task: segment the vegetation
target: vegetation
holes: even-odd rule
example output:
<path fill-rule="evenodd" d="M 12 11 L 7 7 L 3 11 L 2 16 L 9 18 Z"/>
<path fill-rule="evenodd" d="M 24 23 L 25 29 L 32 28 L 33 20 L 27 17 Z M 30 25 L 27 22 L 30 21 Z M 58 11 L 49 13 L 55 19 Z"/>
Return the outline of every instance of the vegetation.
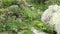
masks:
<path fill-rule="evenodd" d="M 0 0 L 0 32 L 3 34 L 21 34 L 19 33 L 24 34 L 33 34 L 33 32 L 31 30 L 32 27 L 35 27 L 37 30 L 45 32 L 51 34 L 53 34 L 54 28 L 54 27 L 49 24 L 45 23 L 44 23 L 40 20 L 41 18 L 41 16 L 44 10 L 47 9 L 48 6 L 54 4 L 58 4 L 59 5 L 60 4 L 60 0 L 54 1 L 56 0 L 24 0 L 26 1 L 22 0 Z M 55 2 L 52 2 L 53 1 Z"/>

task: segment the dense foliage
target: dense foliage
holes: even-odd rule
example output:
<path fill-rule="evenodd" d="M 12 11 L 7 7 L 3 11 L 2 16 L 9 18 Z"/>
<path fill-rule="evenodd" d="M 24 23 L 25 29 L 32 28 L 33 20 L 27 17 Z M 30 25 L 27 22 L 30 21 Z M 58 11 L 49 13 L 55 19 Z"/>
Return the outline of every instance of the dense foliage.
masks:
<path fill-rule="evenodd" d="M 31 30 L 32 27 L 35 27 L 37 30 L 45 32 L 51 34 L 53 34 L 54 29 L 53 26 L 49 25 L 51 24 L 44 23 L 40 20 L 41 18 L 41 16 L 43 12 L 49 5 L 54 4 L 55 0 L 53 3 L 52 0 L 35 0 L 37 1 L 33 0 L 25 0 L 24 2 L 21 0 L 0 0 L 0 30 L 2 34 L 8 34 L 6 33 L 11 34 L 21 34 L 19 33 L 24 34 L 33 34 L 33 32 Z M 58 3 L 59 5 L 60 1 L 58 0 L 57 1 L 56 5 Z"/>

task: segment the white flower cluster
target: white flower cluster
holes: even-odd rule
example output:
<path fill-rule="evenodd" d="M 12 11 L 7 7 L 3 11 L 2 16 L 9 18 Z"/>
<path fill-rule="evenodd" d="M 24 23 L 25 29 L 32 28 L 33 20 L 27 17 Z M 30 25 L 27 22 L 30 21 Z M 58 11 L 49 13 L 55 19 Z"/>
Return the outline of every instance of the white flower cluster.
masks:
<path fill-rule="evenodd" d="M 57 34 L 60 34 L 60 6 L 56 5 L 52 5 L 48 7 L 48 10 L 47 8 L 43 14 L 42 13 L 41 19 L 43 22 L 47 22 L 52 25 L 55 25 L 55 29 L 57 32 Z"/>
<path fill-rule="evenodd" d="M 39 31 L 33 27 L 32 26 L 31 31 L 35 34 L 47 34 L 47 33 L 40 31 Z"/>

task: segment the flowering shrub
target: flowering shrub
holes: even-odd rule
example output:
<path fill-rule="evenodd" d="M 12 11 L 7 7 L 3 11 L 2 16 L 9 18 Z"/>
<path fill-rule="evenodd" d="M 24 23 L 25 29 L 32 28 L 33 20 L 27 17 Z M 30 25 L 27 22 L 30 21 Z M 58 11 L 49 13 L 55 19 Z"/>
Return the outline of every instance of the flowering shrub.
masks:
<path fill-rule="evenodd" d="M 44 22 L 48 22 L 50 24 L 54 26 L 55 30 L 57 33 L 58 34 L 60 34 L 60 6 L 56 5 L 53 5 L 49 6 L 49 8 L 47 10 L 46 9 L 42 16 L 41 20 Z"/>
<path fill-rule="evenodd" d="M 50 16 L 47 16 L 48 17 L 44 16 L 44 17 L 42 16 L 42 21 L 41 21 L 41 16 L 44 10 L 47 8 L 46 4 L 44 4 L 45 3 L 45 0 L 37 0 L 35 1 L 35 0 L 30 0 L 30 1 L 27 0 L 0 0 L 0 34 L 34 34 L 35 33 L 35 34 L 38 34 L 38 33 L 41 34 L 42 33 L 42 34 L 46 34 L 47 33 L 47 34 L 54 34 L 53 30 L 54 31 L 54 29 L 53 26 L 50 25 L 51 24 L 43 23 L 43 22 L 52 22 L 52 21 L 50 21 L 50 17 L 52 17 L 54 19 L 55 19 L 54 16 L 53 17 L 51 16 L 54 12 L 56 12 L 56 10 L 58 6 L 56 4 L 55 6 L 53 5 L 52 6 L 49 6 L 49 8 L 45 11 L 50 14 L 49 14 L 46 15 L 50 15 Z M 30 1 L 32 1 L 31 3 Z M 54 11 L 52 12 L 52 10 Z M 50 11 L 50 13 L 48 11 Z M 45 19 L 44 17 L 46 17 Z M 48 3 L 50 5 L 50 4 Z M 56 8 L 54 9 L 54 8 Z M 42 22 L 42 21 L 44 21 Z M 47 1 L 47 0 L 46 0 Z M 49 0 L 48 0 L 49 1 Z M 41 1 L 42 1 L 42 2 Z M 30 3 L 29 3 L 30 2 Z M 44 3 L 43 2 L 44 2 Z M 51 3 L 52 4 L 52 3 Z M 53 6 L 54 6 L 54 7 Z M 57 6 L 57 7 L 56 7 Z M 53 8 L 52 7 L 53 7 Z M 59 10 L 58 10 L 59 11 Z M 45 13 L 46 14 L 46 13 Z M 48 18 L 49 17 L 49 18 Z M 46 19 L 47 19 L 47 20 Z M 33 28 L 32 28 L 33 27 Z"/>

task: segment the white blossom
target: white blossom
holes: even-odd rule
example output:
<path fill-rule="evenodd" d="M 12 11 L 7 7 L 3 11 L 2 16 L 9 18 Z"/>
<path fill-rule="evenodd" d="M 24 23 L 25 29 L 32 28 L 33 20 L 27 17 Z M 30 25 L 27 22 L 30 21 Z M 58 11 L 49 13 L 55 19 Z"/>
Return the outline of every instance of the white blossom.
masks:
<path fill-rule="evenodd" d="M 47 33 L 40 31 L 39 31 L 33 27 L 32 26 L 31 31 L 33 31 L 34 34 L 47 34 Z"/>
<path fill-rule="evenodd" d="M 57 32 L 57 34 L 60 34 L 60 6 L 56 5 L 52 5 L 47 8 L 49 9 L 46 9 L 44 13 L 42 15 L 41 19 L 43 22 L 47 22 L 52 25 L 55 25 L 55 29 Z"/>

